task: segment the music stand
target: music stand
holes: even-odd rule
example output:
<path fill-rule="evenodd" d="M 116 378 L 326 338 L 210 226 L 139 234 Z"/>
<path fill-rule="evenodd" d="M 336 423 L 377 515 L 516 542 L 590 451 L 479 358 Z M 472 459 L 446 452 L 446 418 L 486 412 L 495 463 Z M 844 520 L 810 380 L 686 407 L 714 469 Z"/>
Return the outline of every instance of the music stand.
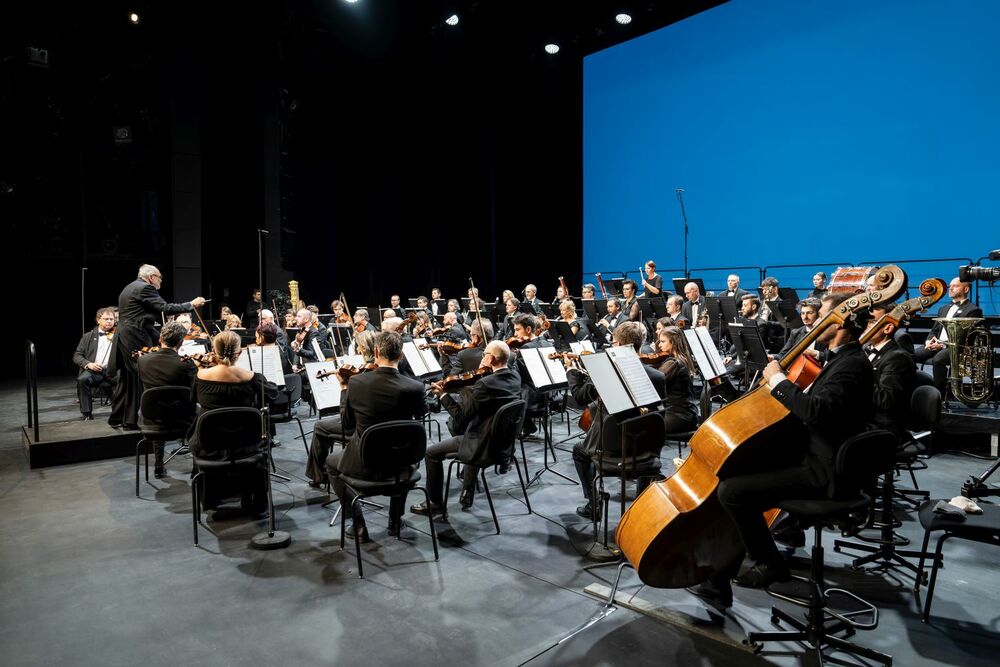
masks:
<path fill-rule="evenodd" d="M 576 338 L 573 334 L 570 324 L 563 321 L 551 321 L 552 325 L 549 330 L 549 334 L 553 339 L 554 344 L 559 351 L 565 351 L 570 350 L 572 342 L 576 342 Z"/>
<path fill-rule="evenodd" d="M 651 297 L 649 301 L 656 319 L 660 319 L 669 316 L 666 310 L 666 302 L 664 298 L 660 297 Z"/>
<path fill-rule="evenodd" d="M 716 328 L 718 333 L 717 337 L 721 340 L 723 316 L 720 301 L 720 297 L 710 297 L 706 296 L 703 308 L 703 312 L 708 314 L 710 327 Z M 697 322 L 692 323 L 692 328 L 697 326 Z"/>
<path fill-rule="evenodd" d="M 598 326 L 594 320 L 589 319 L 585 319 L 580 322 L 587 330 L 589 340 L 594 343 L 596 348 L 603 348 L 606 344 L 602 329 Z"/>
<path fill-rule="evenodd" d="M 567 387 L 566 371 L 560 360 L 549 359 L 548 355 L 553 353 L 556 348 L 550 347 L 527 348 L 523 346 L 519 352 L 528 376 L 528 382 L 538 392 L 542 399 L 543 423 L 543 466 L 525 486 L 530 486 L 546 472 L 550 472 L 574 484 L 578 483 L 571 478 L 549 467 L 548 453 L 552 452 L 553 463 L 556 460 L 549 417 L 549 392 L 561 390 Z"/>
<path fill-rule="evenodd" d="M 675 294 L 685 295 L 685 287 L 689 282 L 693 282 L 698 286 L 700 295 L 704 295 L 706 292 L 703 280 L 700 278 L 693 278 L 673 277 L 671 281 L 674 287 Z"/>
<path fill-rule="evenodd" d="M 517 312 L 534 316 L 536 312 L 534 308 L 530 302 L 525 300 L 519 302 Z"/>
<path fill-rule="evenodd" d="M 623 293 L 622 286 L 626 278 L 614 278 L 605 280 L 606 287 L 607 287 L 610 294 L 615 297 L 621 297 Z"/>
<path fill-rule="evenodd" d="M 737 357 L 744 369 L 745 379 L 748 387 L 752 385 L 757 376 L 769 362 L 767 350 L 763 342 L 757 322 L 749 320 L 733 323 L 728 323 L 727 326 L 737 351 Z M 753 370 L 753 380 L 749 377 Z"/>
<path fill-rule="evenodd" d="M 800 299 L 799 298 L 797 292 L 794 288 L 786 287 L 778 287 L 778 293 L 779 299 L 785 301 L 790 301 L 793 305 L 798 303 Z"/>
<path fill-rule="evenodd" d="M 641 316 L 643 320 L 651 320 L 655 318 L 654 310 L 653 309 L 648 298 L 643 297 L 636 300 L 639 305 Z"/>
<path fill-rule="evenodd" d="M 559 313 L 556 307 L 550 303 L 540 302 L 537 304 L 539 310 L 544 314 L 545 314 L 550 321 L 559 318 Z"/>

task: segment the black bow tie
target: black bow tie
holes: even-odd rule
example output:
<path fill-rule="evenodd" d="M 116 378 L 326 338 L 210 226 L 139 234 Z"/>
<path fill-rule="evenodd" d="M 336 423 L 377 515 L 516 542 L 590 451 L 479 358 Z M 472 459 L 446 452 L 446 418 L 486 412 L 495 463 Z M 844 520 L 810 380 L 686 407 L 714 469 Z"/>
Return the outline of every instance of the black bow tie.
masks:
<path fill-rule="evenodd" d="M 956 301 L 958 300 L 951 302 L 954 304 L 952 305 L 961 306 L 964 301 Z"/>

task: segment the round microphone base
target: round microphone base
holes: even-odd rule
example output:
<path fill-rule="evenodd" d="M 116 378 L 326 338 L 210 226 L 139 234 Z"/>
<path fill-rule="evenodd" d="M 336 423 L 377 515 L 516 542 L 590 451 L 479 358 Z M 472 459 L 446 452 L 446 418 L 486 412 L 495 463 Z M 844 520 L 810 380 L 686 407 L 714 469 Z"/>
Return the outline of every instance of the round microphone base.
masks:
<path fill-rule="evenodd" d="M 264 532 L 257 534 L 252 538 L 250 543 L 252 548 L 260 550 L 271 550 L 285 548 L 289 546 L 291 542 L 291 538 L 290 534 L 284 531 L 274 531 L 274 533 Z"/>
<path fill-rule="evenodd" d="M 606 547 L 603 543 L 598 541 L 592 546 L 584 556 L 587 560 L 595 562 L 609 562 L 621 559 L 622 555 L 621 550 L 611 545 Z"/>

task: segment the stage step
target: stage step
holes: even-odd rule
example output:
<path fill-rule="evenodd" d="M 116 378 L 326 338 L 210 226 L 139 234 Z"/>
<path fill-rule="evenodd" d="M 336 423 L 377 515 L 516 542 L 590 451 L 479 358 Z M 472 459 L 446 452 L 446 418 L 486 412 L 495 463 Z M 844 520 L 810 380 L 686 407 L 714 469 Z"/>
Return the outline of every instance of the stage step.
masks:
<path fill-rule="evenodd" d="M 111 427 L 103 420 L 84 421 L 77 420 L 40 424 L 38 441 L 34 439 L 33 427 L 22 426 L 22 443 L 31 469 L 43 468 L 76 463 L 134 456 L 136 445 L 141 437 L 139 431 L 123 431 Z"/>

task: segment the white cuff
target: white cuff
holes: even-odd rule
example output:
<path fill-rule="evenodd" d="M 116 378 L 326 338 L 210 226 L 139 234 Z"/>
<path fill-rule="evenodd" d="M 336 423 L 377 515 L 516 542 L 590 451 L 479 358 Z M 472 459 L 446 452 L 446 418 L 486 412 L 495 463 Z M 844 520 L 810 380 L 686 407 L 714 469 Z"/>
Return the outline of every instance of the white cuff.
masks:
<path fill-rule="evenodd" d="M 786 375 L 783 373 L 778 373 L 773 376 L 768 380 L 768 384 L 771 389 L 773 389 L 779 384 L 783 381 L 787 379 Z"/>

